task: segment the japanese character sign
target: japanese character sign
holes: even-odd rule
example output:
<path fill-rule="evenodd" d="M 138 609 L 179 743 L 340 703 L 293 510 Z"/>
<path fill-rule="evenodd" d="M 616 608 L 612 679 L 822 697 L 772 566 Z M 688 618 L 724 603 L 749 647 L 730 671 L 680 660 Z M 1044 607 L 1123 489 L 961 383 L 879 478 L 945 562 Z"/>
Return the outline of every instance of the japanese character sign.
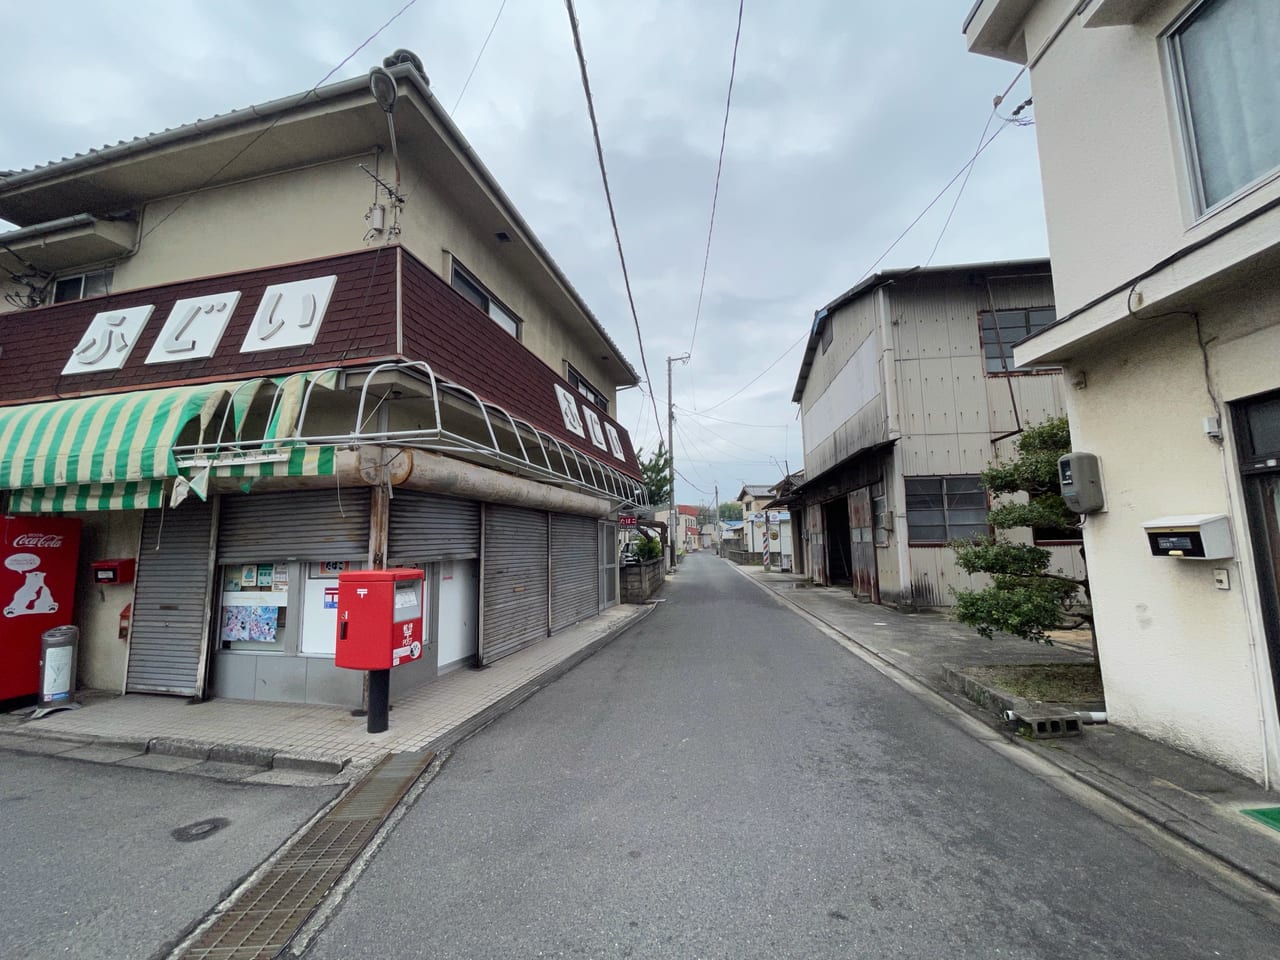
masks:
<path fill-rule="evenodd" d="M 63 375 L 108 371 L 121 369 L 136 345 L 141 332 L 154 310 L 154 304 L 119 310 L 104 311 L 95 315 L 91 323 L 62 370 Z"/>
<path fill-rule="evenodd" d="M 583 438 L 586 436 L 576 397 L 557 383 L 555 388 L 565 428 L 571 432 Z"/>
<path fill-rule="evenodd" d="M 625 461 L 625 456 L 618 432 L 614 426 L 606 423 L 605 428 L 608 438 L 609 448 L 615 458 L 620 460 Z"/>
<path fill-rule="evenodd" d="M 601 421 L 598 415 L 595 411 L 584 407 L 584 411 L 591 441 L 596 446 L 601 449 L 606 449 L 606 443 Z"/>
<path fill-rule="evenodd" d="M 291 347 L 312 345 L 315 341 L 337 279 L 336 274 L 312 279 L 272 285 L 267 287 L 241 348 L 241 353 L 255 352 Z"/>
<path fill-rule="evenodd" d="M 178 300 L 171 311 L 157 340 L 148 354 L 146 362 L 152 364 L 211 357 L 216 349 L 240 298 L 239 290 L 207 296 Z"/>

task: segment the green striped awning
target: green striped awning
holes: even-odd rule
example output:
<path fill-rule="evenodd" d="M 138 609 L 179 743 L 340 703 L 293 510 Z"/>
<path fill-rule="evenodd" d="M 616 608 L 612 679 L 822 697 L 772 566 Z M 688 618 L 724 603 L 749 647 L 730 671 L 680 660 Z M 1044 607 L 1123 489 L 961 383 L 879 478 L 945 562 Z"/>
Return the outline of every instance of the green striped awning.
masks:
<path fill-rule="evenodd" d="M 43 513 L 81 511 L 158 508 L 164 505 L 166 493 L 165 481 L 156 479 L 134 482 L 55 486 L 19 490 L 11 493 L 8 508 L 14 513 Z"/>
<path fill-rule="evenodd" d="M 289 447 L 287 458 L 277 460 L 239 463 L 229 462 L 214 462 L 211 466 L 212 474 L 217 477 L 280 477 L 329 476 L 334 473 L 335 451 L 333 446 L 300 446 Z"/>
<path fill-rule="evenodd" d="M 106 484 L 154 479 L 177 475 L 172 449 L 187 425 L 199 419 L 201 435 L 234 384 L 220 383 L 63 400 L 0 409 L 0 490 L 91 484 Z"/>

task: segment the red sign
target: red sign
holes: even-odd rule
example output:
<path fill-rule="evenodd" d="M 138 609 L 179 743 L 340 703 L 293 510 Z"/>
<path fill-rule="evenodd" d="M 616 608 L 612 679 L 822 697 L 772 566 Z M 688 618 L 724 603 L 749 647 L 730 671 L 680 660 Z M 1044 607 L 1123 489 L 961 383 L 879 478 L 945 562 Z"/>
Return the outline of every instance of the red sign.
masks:
<path fill-rule="evenodd" d="M 624 515 L 626 514 L 618 516 L 618 524 L 622 527 L 633 527 L 637 525 L 637 518 L 633 515 Z"/>
<path fill-rule="evenodd" d="M 39 665 L 42 633 L 53 627 L 72 624 L 80 534 L 80 520 L 33 515 L 0 517 L 0 601 L 3 617 L 0 621 L 0 701 L 37 696 L 40 691 Z"/>

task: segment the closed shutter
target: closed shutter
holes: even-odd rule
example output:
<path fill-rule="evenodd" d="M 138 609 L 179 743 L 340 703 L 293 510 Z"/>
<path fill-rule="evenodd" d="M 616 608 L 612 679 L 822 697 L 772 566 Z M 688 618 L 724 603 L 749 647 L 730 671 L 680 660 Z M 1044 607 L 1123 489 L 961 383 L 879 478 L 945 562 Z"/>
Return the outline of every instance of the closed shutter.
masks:
<path fill-rule="evenodd" d="M 480 508 L 478 503 L 408 490 L 396 490 L 391 501 L 387 556 L 393 562 L 410 562 L 468 559 L 479 557 L 480 529 Z"/>
<path fill-rule="evenodd" d="M 598 525 L 595 519 L 554 513 L 551 517 L 551 631 L 555 632 L 579 621 L 597 615 L 600 605 L 598 551 L 599 542 Z"/>
<path fill-rule="evenodd" d="M 222 497 L 219 519 L 218 558 L 220 563 L 249 563 L 281 558 L 318 561 L 366 555 L 369 543 L 370 491 L 367 486 L 349 489 L 310 490 L 229 496 Z"/>
<path fill-rule="evenodd" d="M 213 513 L 211 503 L 190 502 L 175 510 L 148 510 L 144 513 L 142 539 L 135 586 L 126 683 L 126 691 L 196 696 L 203 692 L 202 666 L 209 615 Z"/>
<path fill-rule="evenodd" d="M 482 664 L 490 663 L 548 636 L 548 593 L 547 517 L 545 513 L 511 507 L 486 506 L 484 526 L 482 625 L 479 656 Z"/>

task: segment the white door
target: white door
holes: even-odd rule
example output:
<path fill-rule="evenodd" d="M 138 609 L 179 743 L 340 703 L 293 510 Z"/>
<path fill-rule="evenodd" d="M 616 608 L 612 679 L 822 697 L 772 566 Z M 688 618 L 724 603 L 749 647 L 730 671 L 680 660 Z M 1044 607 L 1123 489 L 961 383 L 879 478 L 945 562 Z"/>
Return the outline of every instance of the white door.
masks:
<path fill-rule="evenodd" d="M 439 674 L 472 662 L 478 651 L 478 592 L 476 560 L 455 560 L 439 562 L 438 639 L 438 654 Z"/>

